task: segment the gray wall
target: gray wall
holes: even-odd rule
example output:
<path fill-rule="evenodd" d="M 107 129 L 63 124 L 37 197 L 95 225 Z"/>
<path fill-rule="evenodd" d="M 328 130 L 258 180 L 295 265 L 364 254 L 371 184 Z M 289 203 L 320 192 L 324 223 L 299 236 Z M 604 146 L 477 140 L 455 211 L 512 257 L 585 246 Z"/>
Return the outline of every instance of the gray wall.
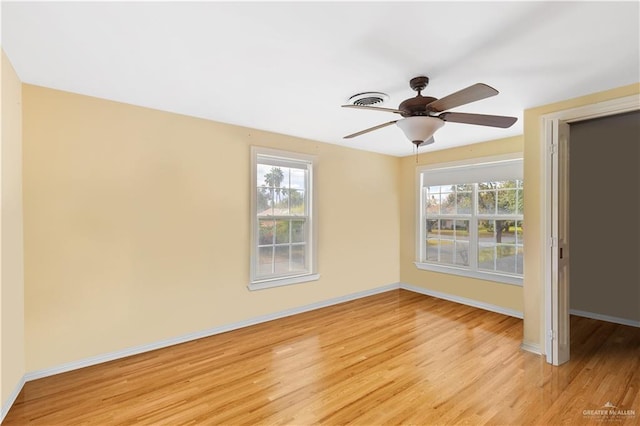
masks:
<path fill-rule="evenodd" d="M 636 321 L 640 320 L 640 111 L 575 123 L 570 126 L 570 304 L 571 309 Z"/>

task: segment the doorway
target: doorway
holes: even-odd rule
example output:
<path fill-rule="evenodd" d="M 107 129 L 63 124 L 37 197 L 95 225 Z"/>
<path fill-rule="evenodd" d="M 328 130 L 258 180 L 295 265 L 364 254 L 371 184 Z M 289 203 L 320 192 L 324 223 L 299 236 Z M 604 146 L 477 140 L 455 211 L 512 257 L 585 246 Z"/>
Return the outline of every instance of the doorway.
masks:
<path fill-rule="evenodd" d="M 571 256 L 569 225 L 570 206 L 569 179 L 570 168 L 569 157 L 570 124 L 586 120 L 626 113 L 640 110 L 640 99 L 637 95 L 627 97 L 546 115 L 542 117 L 543 131 L 546 153 L 544 160 L 543 208 L 546 219 L 544 224 L 545 240 L 550 243 L 545 245 L 544 265 L 545 269 L 544 298 L 545 314 L 545 351 L 547 362 L 557 365 L 567 362 L 570 356 L 569 299 L 569 260 Z"/>
<path fill-rule="evenodd" d="M 640 327 L 640 271 L 638 264 L 640 253 L 640 110 L 582 121 L 570 124 L 571 144 L 569 156 L 570 216 L 570 239 L 572 247 L 569 267 L 571 272 L 569 314 L 621 324 Z"/>

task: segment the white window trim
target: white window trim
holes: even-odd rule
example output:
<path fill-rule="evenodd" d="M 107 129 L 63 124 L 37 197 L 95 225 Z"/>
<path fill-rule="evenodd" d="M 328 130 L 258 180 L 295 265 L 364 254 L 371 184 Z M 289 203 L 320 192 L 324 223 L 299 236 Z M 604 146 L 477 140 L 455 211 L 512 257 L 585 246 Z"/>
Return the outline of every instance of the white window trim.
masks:
<path fill-rule="evenodd" d="M 317 229 L 316 198 L 315 175 L 317 167 L 317 158 L 312 155 L 255 146 L 251 146 L 251 178 L 250 183 L 251 187 L 250 194 L 251 225 L 250 234 L 251 253 L 250 260 L 250 281 L 247 287 L 252 291 L 319 280 L 320 276 L 317 271 Z M 308 220 L 311 224 L 309 232 L 309 241 L 307 245 L 310 265 L 310 270 L 298 275 L 288 275 L 281 277 L 272 277 L 261 279 L 256 279 L 257 239 L 257 231 L 258 225 L 257 210 L 257 160 L 259 155 L 307 162 L 311 164 L 311 169 L 308 179 L 308 189 L 310 193 L 308 211 Z"/>
<path fill-rule="evenodd" d="M 435 264 L 416 261 L 414 263 L 418 269 L 423 270 L 461 276 L 500 283 L 522 286 L 523 282 L 523 278 L 521 277 L 504 274 L 480 271 L 476 271 L 460 268 L 453 266 L 437 265 Z"/>
<path fill-rule="evenodd" d="M 516 160 L 523 160 L 523 154 L 519 152 L 495 156 L 475 158 L 471 159 L 444 163 L 439 163 L 417 167 L 416 170 L 416 238 L 415 246 L 416 260 L 414 263 L 418 269 L 423 270 L 467 277 L 520 286 L 523 286 L 523 277 L 496 272 L 490 272 L 466 269 L 454 266 L 444 265 L 422 262 L 424 251 L 422 242 L 426 237 L 424 228 L 422 225 L 422 172 L 464 166 L 472 166 L 480 164 Z"/>

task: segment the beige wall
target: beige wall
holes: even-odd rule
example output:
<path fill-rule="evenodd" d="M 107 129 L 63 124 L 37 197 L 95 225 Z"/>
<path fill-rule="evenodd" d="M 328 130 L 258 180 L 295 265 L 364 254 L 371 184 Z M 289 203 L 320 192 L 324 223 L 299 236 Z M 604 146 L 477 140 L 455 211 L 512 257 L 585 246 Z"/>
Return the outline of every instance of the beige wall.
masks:
<path fill-rule="evenodd" d="M 522 287 L 518 286 L 421 270 L 414 265 L 416 258 L 416 201 L 417 191 L 416 168 L 423 165 L 452 162 L 504 154 L 522 152 L 523 148 L 523 138 L 519 136 L 450 149 L 426 153 L 419 155 L 417 164 L 414 156 L 405 157 L 401 159 L 400 198 L 401 207 L 400 278 L 402 282 L 435 291 L 471 299 L 516 311 L 523 312 Z M 528 188 L 526 180 L 524 185 Z"/>
<path fill-rule="evenodd" d="M 157 341 L 372 288 L 398 282 L 399 208 L 397 191 L 400 159 L 351 149 L 32 86 L 23 85 L 24 138 L 26 330 L 26 364 L 28 372 Z M 249 181 L 251 144 L 318 155 L 317 180 L 320 281 L 252 292 L 246 289 L 249 279 Z"/>
<path fill-rule="evenodd" d="M 0 364 L 1 388 L 0 403 L 3 407 L 20 382 L 25 372 L 24 292 L 22 181 L 22 160 L 21 83 L 3 50 L 2 52 L 1 85 L 1 125 L 0 170 L 1 191 L 0 238 Z"/>
<path fill-rule="evenodd" d="M 543 261 L 544 249 L 544 225 L 541 207 L 544 201 L 542 197 L 544 172 L 543 168 L 544 150 L 544 142 L 541 138 L 541 119 L 543 115 L 640 93 L 640 84 L 634 84 L 565 101 L 525 110 L 524 115 L 524 177 L 527 190 L 526 194 L 525 213 L 528 232 L 525 250 L 524 307 L 524 343 L 544 350 L 544 265 Z"/>

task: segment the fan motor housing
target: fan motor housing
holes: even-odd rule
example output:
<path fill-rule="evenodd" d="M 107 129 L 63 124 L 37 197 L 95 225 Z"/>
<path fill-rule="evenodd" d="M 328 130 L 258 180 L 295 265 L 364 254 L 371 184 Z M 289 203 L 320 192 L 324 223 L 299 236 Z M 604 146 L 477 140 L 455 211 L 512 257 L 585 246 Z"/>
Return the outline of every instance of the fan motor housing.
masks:
<path fill-rule="evenodd" d="M 437 98 L 431 97 L 425 97 L 419 94 L 415 97 L 411 98 L 405 100 L 400 104 L 398 108 L 402 113 L 401 115 L 404 117 L 419 116 L 429 116 L 430 114 L 426 107 L 429 104 L 437 100 Z"/>

